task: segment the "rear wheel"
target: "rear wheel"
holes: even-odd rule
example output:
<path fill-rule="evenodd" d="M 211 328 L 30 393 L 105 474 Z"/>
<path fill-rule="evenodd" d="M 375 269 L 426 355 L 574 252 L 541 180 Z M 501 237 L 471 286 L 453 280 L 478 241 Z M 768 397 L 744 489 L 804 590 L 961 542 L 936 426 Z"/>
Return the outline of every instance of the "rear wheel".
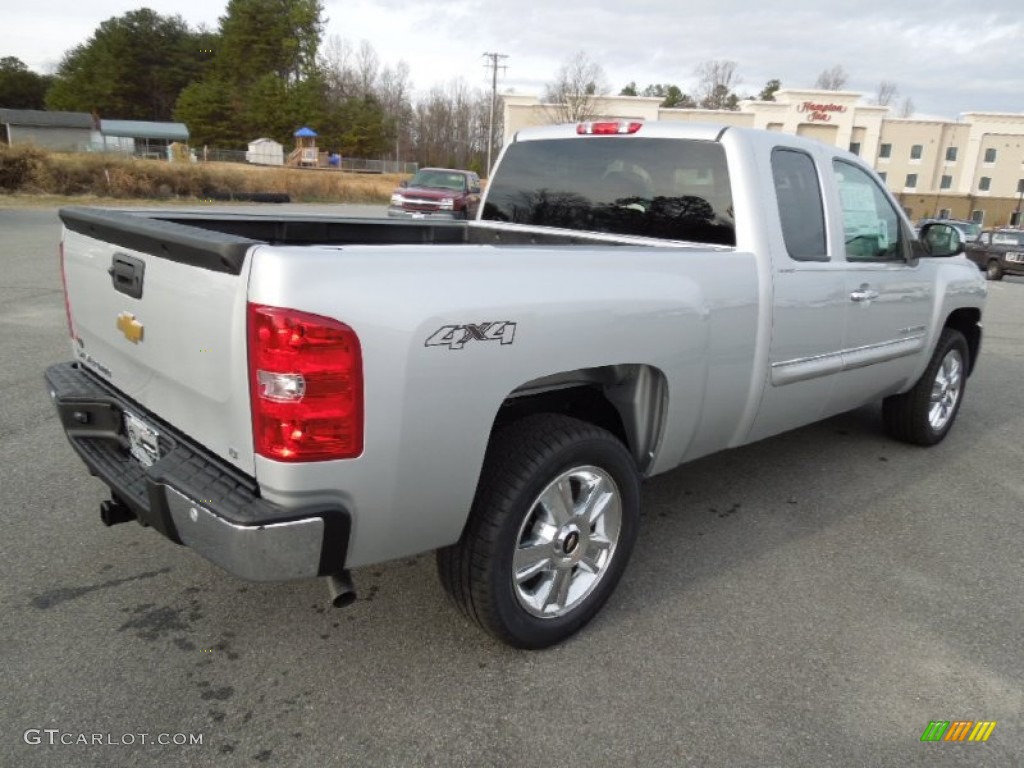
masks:
<path fill-rule="evenodd" d="M 883 417 L 887 434 L 901 441 L 924 446 L 934 445 L 942 440 L 951 428 L 963 398 L 969 362 L 969 350 L 965 339 L 961 332 L 945 327 L 928 366 L 914 387 L 906 393 L 886 398 L 883 404 Z"/>
<path fill-rule="evenodd" d="M 988 261 L 986 268 L 986 279 L 993 281 L 997 281 L 1002 280 L 1004 273 L 1002 268 L 998 260 L 993 259 Z"/>
<path fill-rule="evenodd" d="M 593 618 L 611 594 L 623 572 L 637 534 L 639 515 L 639 480 L 632 457 L 621 442 L 605 430 L 581 421 L 555 415 L 529 416 L 497 432 L 489 448 L 467 528 L 459 542 L 438 552 L 438 569 L 443 586 L 462 611 L 496 637 L 518 648 L 543 648 L 566 639 Z"/>

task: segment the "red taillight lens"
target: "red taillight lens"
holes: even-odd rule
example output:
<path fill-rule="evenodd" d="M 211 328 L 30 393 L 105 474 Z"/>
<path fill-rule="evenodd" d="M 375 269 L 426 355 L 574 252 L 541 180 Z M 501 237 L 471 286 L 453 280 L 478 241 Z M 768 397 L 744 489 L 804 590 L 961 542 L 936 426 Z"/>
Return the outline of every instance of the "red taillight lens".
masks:
<path fill-rule="evenodd" d="M 582 135 L 610 135 L 633 134 L 639 131 L 642 126 L 642 122 L 638 121 L 605 121 L 603 122 L 585 122 L 577 124 L 577 134 Z"/>
<path fill-rule="evenodd" d="M 66 315 L 69 333 L 72 339 L 76 339 L 76 335 L 72 319 L 67 285 L 64 250 L 64 243 L 62 238 L 59 247 L 59 258 Z"/>
<path fill-rule="evenodd" d="M 363 385 L 361 351 L 357 335 L 350 327 L 333 319 L 294 310 L 249 303 L 248 308 L 248 349 L 254 445 L 257 454 L 274 460 L 296 462 L 355 458 L 363 451 Z"/>

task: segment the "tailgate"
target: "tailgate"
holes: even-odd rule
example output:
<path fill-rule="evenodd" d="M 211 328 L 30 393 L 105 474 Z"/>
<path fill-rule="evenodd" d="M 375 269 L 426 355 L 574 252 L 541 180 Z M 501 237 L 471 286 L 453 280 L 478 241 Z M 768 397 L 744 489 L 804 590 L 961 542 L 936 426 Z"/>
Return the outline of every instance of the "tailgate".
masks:
<path fill-rule="evenodd" d="M 76 358 L 141 407 L 143 423 L 147 411 L 178 429 L 215 454 L 250 475 L 254 475 L 251 417 L 249 408 L 246 335 L 247 253 L 258 241 L 158 220 L 145 214 L 87 209 L 64 209 L 59 213 L 66 227 L 62 244 L 67 295 L 75 337 L 73 347 Z"/>

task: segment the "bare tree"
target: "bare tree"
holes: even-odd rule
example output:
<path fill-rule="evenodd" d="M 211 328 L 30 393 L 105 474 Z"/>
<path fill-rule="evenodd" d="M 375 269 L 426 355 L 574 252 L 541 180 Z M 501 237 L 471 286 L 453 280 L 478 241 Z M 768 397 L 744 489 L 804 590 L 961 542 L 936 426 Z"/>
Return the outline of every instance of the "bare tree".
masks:
<path fill-rule="evenodd" d="M 444 85 L 436 85 L 424 96 L 413 101 L 409 66 L 403 60 L 394 66 L 383 66 L 375 50 L 366 40 L 355 46 L 337 36 L 331 36 L 321 51 L 320 66 L 327 85 L 326 109 L 333 115 L 333 130 L 339 134 L 364 131 L 386 137 L 380 156 L 393 156 L 398 160 L 415 160 L 421 164 L 453 166 L 485 172 L 491 93 L 478 89 L 470 89 L 462 79 L 456 79 Z M 501 147 L 503 132 L 502 111 L 499 103 L 496 113 L 491 140 L 493 146 Z"/>
<path fill-rule="evenodd" d="M 543 100 L 547 107 L 550 119 L 555 123 L 578 122 L 592 119 L 597 116 L 597 105 L 600 97 L 608 93 L 609 87 L 603 68 L 589 57 L 587 53 L 580 50 L 562 64 L 554 80 L 546 85 Z"/>
<path fill-rule="evenodd" d="M 463 79 L 455 79 L 445 86 L 436 86 L 416 104 L 412 119 L 417 159 L 421 164 L 463 168 L 484 172 L 486 161 L 487 137 L 491 99 L 490 93 L 481 89 L 470 90 Z M 500 115 L 496 115 L 495 135 L 497 147 L 501 145 L 501 128 Z"/>
<path fill-rule="evenodd" d="M 839 91 L 843 89 L 847 83 L 848 77 L 847 73 L 841 65 L 835 65 L 834 67 L 824 70 L 819 74 L 815 83 L 814 88 L 822 90 Z"/>
<path fill-rule="evenodd" d="M 697 84 L 695 92 L 696 102 L 701 108 L 710 109 L 736 109 L 738 104 L 738 98 L 733 90 L 740 81 L 736 72 L 737 65 L 735 61 L 723 60 L 711 60 L 699 64 L 696 69 Z"/>
<path fill-rule="evenodd" d="M 413 147 L 412 126 L 413 109 L 410 97 L 412 87 L 410 81 L 410 70 L 407 62 L 401 61 L 393 68 L 388 66 L 381 71 L 375 89 L 378 99 L 394 129 L 395 143 L 395 160 L 401 162 L 403 154 L 410 154 Z"/>
<path fill-rule="evenodd" d="M 372 45 L 366 40 L 362 40 L 358 50 L 355 54 L 355 83 L 360 92 L 359 96 L 373 95 L 380 73 L 380 61 L 378 55 Z"/>
<path fill-rule="evenodd" d="M 911 98 L 908 96 L 903 99 L 899 111 L 899 117 L 904 118 L 909 118 L 913 116 L 915 110 L 915 106 Z"/>
<path fill-rule="evenodd" d="M 898 88 L 896 83 L 891 81 L 883 80 L 879 83 L 875 96 L 872 100 L 873 105 L 889 107 L 898 92 Z"/>
<path fill-rule="evenodd" d="M 355 48 L 347 41 L 333 34 L 322 48 L 319 59 L 319 64 L 332 95 L 338 99 L 361 98 L 376 94 L 382 75 L 379 56 L 371 44 L 364 40 Z"/>

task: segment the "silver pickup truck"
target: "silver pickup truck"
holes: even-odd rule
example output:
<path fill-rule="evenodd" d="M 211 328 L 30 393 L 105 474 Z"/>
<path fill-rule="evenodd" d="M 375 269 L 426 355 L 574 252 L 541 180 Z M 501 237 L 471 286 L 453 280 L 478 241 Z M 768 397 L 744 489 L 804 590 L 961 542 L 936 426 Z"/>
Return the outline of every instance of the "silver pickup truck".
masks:
<path fill-rule="evenodd" d="M 851 154 L 782 133 L 679 123 L 598 122 L 523 130 L 504 148 L 476 221 L 398 221 L 311 216 L 64 209 L 61 256 L 73 361 L 50 367 L 45 378 L 71 446 L 112 493 L 100 510 L 107 525 L 136 519 L 243 579 L 272 581 L 326 576 L 335 605 L 355 599 L 349 569 L 435 549 L 443 588 L 470 618 L 507 643 L 533 649 L 559 642 L 588 622 L 615 589 L 638 532 L 641 480 L 716 451 L 748 443 L 875 401 L 882 401 L 884 428 L 896 439 L 927 446 L 943 439 L 954 422 L 980 348 L 985 281 L 963 252 L 957 229 L 938 222 L 915 232 L 874 173 Z"/>

